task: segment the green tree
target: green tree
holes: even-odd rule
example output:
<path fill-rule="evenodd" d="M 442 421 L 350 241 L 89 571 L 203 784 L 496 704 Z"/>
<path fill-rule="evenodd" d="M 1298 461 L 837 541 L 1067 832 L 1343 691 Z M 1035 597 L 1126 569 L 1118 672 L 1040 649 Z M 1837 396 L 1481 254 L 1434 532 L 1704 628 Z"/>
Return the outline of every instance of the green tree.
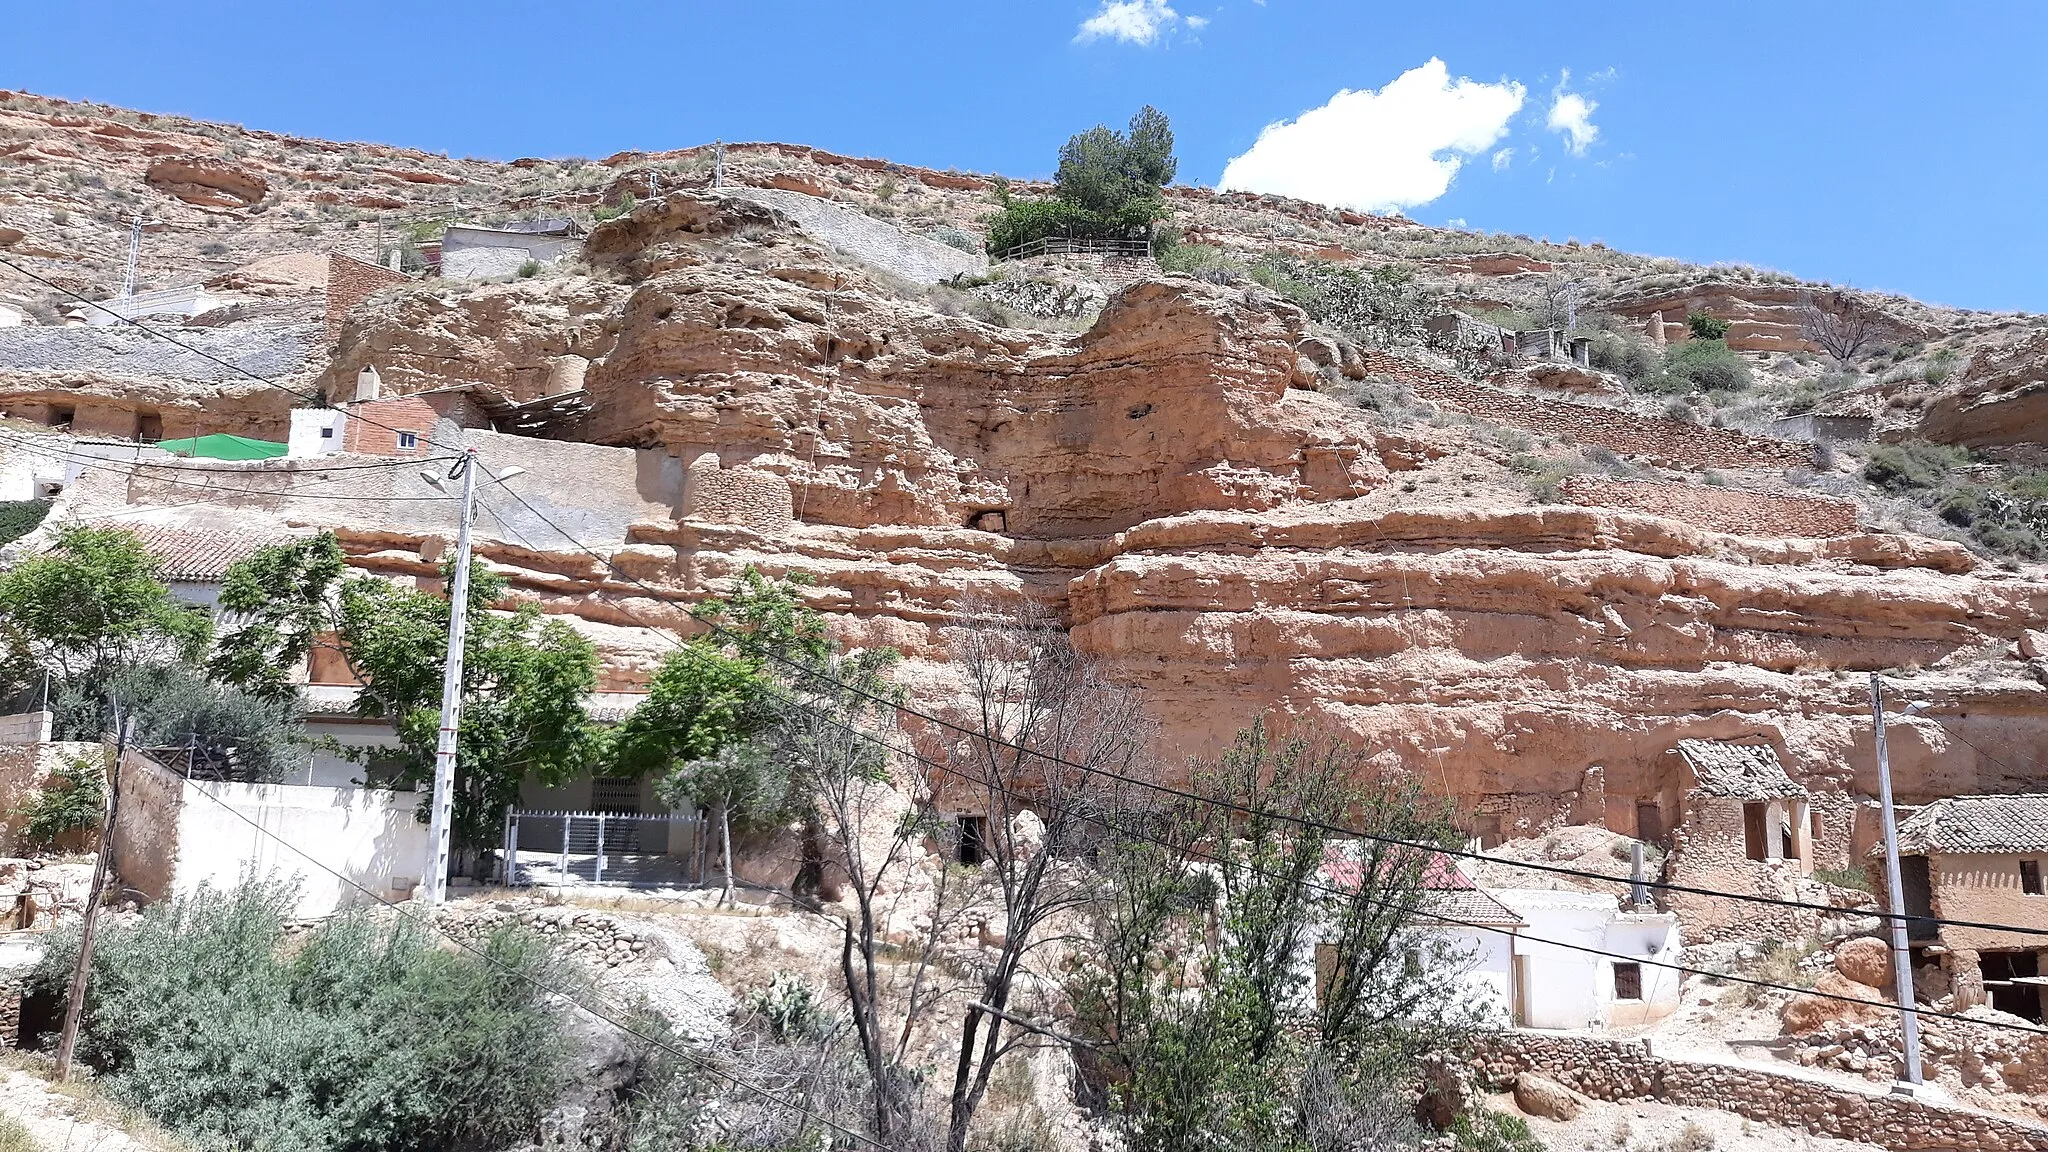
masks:
<path fill-rule="evenodd" d="M 204 610 L 177 602 L 158 575 L 158 567 L 132 532 L 70 525 L 58 532 L 51 551 L 22 561 L 0 578 L 0 629 L 7 644 L 37 668 L 63 676 L 103 679 L 117 670 L 143 664 L 203 658 L 211 638 L 211 623 Z"/>
<path fill-rule="evenodd" d="M 762 743 L 777 720 L 778 675 L 791 663 L 811 667 L 831 651 L 822 617 L 801 602 L 798 590 L 808 579 L 800 573 L 773 581 L 749 565 L 731 597 L 709 600 L 695 608 L 697 618 L 717 626 L 713 634 L 697 637 L 665 659 L 650 683 L 648 696 L 620 726 L 610 745 L 611 770 L 618 775 L 657 776 L 657 793 L 670 804 L 691 803 L 712 809 L 720 825 L 725 901 L 734 895 L 730 830 L 735 822 L 747 827 L 773 823 L 789 815 L 792 796 L 788 763 Z"/>
<path fill-rule="evenodd" d="M 1165 115 L 1148 105 L 1130 120 L 1127 132 L 1100 125 L 1071 137 L 1061 149 L 1052 200 L 1013 199 L 1004 185 L 997 189 L 1004 210 L 989 223 L 988 249 L 996 254 L 1050 235 L 1083 238 L 1133 238 L 1145 236 L 1153 223 L 1167 215 L 1160 189 L 1172 181 L 1177 171 L 1172 130 Z"/>
<path fill-rule="evenodd" d="M 268 547 L 229 568 L 217 601 L 218 609 L 238 623 L 218 640 L 208 668 L 215 677 L 261 698 L 288 699 L 297 694 L 291 671 L 312 652 L 321 635 L 331 626 L 330 602 L 345 569 L 345 558 L 333 533 L 327 532 L 300 541 Z"/>
<path fill-rule="evenodd" d="M 594 647 L 567 623 L 545 619 L 538 605 L 527 603 L 507 612 L 491 608 L 506 595 L 507 580 L 489 570 L 471 570 L 455 776 L 453 834 L 457 842 L 475 848 L 491 841 L 527 779 L 558 785 L 597 761 L 601 740 L 583 705 L 596 686 L 598 661 Z M 334 632 L 362 689 L 354 706 L 359 716 L 392 720 L 400 743 L 398 782 L 420 784 L 432 779 L 451 606 L 448 597 L 365 576 L 347 580 L 339 586 Z M 453 558 L 443 568 L 444 580 L 452 584 Z"/>
<path fill-rule="evenodd" d="M 173 663 L 124 668 L 104 677 L 82 677 L 61 682 L 52 696 L 53 731 L 57 739 L 98 740 L 113 728 L 111 705 L 118 705 L 124 723 L 132 724 L 132 739 L 138 747 L 163 750 L 167 761 L 202 776 L 264 783 L 288 780 L 303 773 L 311 750 L 294 697 L 258 696 L 212 680 L 196 665 Z"/>
<path fill-rule="evenodd" d="M 1287 1150 L 1414 1146 L 1417 1135 L 1399 1091 L 1424 1055 L 1454 1046 L 1477 1017 L 1454 978 L 1467 958 L 1429 926 L 1431 852 L 1327 835 L 1316 826 L 1346 826 L 1414 844 L 1449 844 L 1456 838 L 1446 812 L 1409 782 L 1384 775 L 1361 748 L 1314 732 L 1275 736 L 1262 722 L 1245 731 L 1227 753 L 1196 771 L 1194 790 L 1221 804 L 1185 801 L 1150 823 L 1156 834 L 1114 845 L 1103 855 L 1112 893 L 1096 910 L 1092 955 L 1071 986 L 1080 1026 L 1094 1041 L 1138 1152 L 1199 1147 Z"/>

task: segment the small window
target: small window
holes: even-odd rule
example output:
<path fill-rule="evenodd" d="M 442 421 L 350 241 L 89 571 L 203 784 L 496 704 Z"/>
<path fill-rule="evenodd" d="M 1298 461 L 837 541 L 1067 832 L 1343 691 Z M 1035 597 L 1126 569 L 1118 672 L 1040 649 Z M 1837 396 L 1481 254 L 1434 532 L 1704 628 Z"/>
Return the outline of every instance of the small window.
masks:
<path fill-rule="evenodd" d="M 1640 964 L 1633 962 L 1618 962 L 1613 965 L 1615 987 L 1614 996 L 1616 1000 L 1634 1000 L 1638 1001 L 1642 999 L 1642 973 Z"/>
<path fill-rule="evenodd" d="M 335 433 L 333 427 L 324 427 L 320 429 L 320 435 L 322 439 L 331 439 Z"/>
<path fill-rule="evenodd" d="M 397 435 L 397 447 L 402 450 L 416 449 L 418 442 L 417 433 L 409 431 L 399 431 Z"/>
<path fill-rule="evenodd" d="M 986 817 L 962 814 L 958 819 L 959 834 L 957 850 L 959 862 L 968 865 L 979 865 L 985 857 L 985 831 Z"/>
<path fill-rule="evenodd" d="M 2021 885 L 2023 893 L 2029 895 L 2040 895 L 2044 893 L 2040 861 L 2026 860 L 2019 863 Z"/>

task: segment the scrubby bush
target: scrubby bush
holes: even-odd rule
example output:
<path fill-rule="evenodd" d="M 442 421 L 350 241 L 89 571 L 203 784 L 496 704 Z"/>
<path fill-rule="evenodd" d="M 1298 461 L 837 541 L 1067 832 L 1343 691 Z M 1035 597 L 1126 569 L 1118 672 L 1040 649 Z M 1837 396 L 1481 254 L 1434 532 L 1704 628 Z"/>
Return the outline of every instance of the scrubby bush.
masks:
<path fill-rule="evenodd" d="M 1893 495 L 1940 487 L 1955 469 L 1967 461 L 1967 454 L 1963 449 L 1919 441 L 1909 441 L 1897 444 L 1876 444 L 1870 450 L 1863 469 L 1863 478 Z"/>
<path fill-rule="evenodd" d="M 534 278 L 541 270 L 542 266 L 537 260 L 529 258 L 521 263 L 517 270 L 518 278 L 525 279 Z"/>
<path fill-rule="evenodd" d="M 1666 353 L 1662 370 L 1666 376 L 1685 383 L 1684 390 L 1702 392 L 1730 392 L 1746 390 L 1751 384 L 1751 376 L 1748 364 L 1721 339 L 1709 338 L 1687 341 L 1674 345 Z"/>
<path fill-rule="evenodd" d="M 932 238 L 950 247 L 969 253 L 979 252 L 978 243 L 967 233 L 956 227 L 946 226 L 938 229 L 932 234 Z"/>
<path fill-rule="evenodd" d="M 285 928 L 296 894 L 290 886 L 251 881 L 227 893 L 204 888 L 191 898 L 157 905 L 135 920 L 105 922 L 95 951 L 78 1052 L 110 1093 L 202 1147 L 299 1152 L 473 1152 L 526 1144 L 567 1081 L 571 1055 L 561 1018 L 542 989 L 561 980 L 540 938 L 516 929 L 501 930 L 482 947 L 483 957 L 442 949 L 408 919 L 380 925 L 364 914 L 343 915 L 286 946 Z M 40 992 L 62 990 L 77 955 L 77 932 L 60 929 L 31 980 Z"/>
<path fill-rule="evenodd" d="M 227 777 L 250 782 L 276 782 L 303 772 L 310 752 L 295 696 L 267 699 L 210 680 L 200 668 L 182 663 L 134 667 L 108 676 L 81 676 L 61 682 L 52 696 L 53 728 L 57 739 L 97 740 L 110 728 L 109 699 L 117 700 L 139 747 L 177 750 L 196 774 L 208 778 Z"/>
<path fill-rule="evenodd" d="M 1459 1114 L 1453 1121 L 1449 1131 L 1454 1139 L 1456 1152 L 1543 1152 L 1544 1146 L 1522 1118 L 1482 1108 Z"/>
<path fill-rule="evenodd" d="M 1687 324 L 1690 335 L 1696 340 L 1724 340 L 1731 326 L 1730 322 L 1699 313 L 1692 313 L 1687 316 Z"/>
<path fill-rule="evenodd" d="M 1593 334 L 1589 357 L 1593 367 L 1622 376 L 1626 380 L 1635 381 L 1649 375 L 1659 367 L 1660 361 L 1654 348 L 1645 340 L 1609 331 L 1601 331 Z"/>

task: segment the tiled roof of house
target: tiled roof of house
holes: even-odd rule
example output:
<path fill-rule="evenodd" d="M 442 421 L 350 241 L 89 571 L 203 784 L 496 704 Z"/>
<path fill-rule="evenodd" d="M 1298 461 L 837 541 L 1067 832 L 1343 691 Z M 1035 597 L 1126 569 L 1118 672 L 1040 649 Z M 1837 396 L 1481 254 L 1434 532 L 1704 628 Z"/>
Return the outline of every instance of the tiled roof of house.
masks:
<path fill-rule="evenodd" d="M 1481 888 L 1444 854 L 1434 851 L 1424 865 L 1422 885 L 1430 897 L 1422 908 L 1424 924 L 1440 917 L 1443 927 L 1465 925 L 1504 927 L 1520 927 L 1525 923 L 1519 915 Z M 1355 890 L 1361 882 L 1363 862 L 1345 843 L 1327 845 L 1321 874 L 1323 883 L 1342 890 Z M 1399 866 L 1393 858 L 1381 860 L 1381 868 Z"/>
<path fill-rule="evenodd" d="M 1805 795 L 1807 791 L 1787 776 L 1773 748 L 1767 744 L 1694 739 L 1678 740 L 1676 749 L 1693 772 L 1696 789 L 1709 795 L 1744 800 L 1756 800 Z"/>
<path fill-rule="evenodd" d="M 1910 854 L 2048 852 L 2048 794 L 1971 795 L 1946 798 L 1930 803 L 1903 821 L 1899 827 L 1900 852 Z"/>
<path fill-rule="evenodd" d="M 129 525 L 112 522 L 107 525 L 127 528 L 139 538 L 144 548 L 159 565 L 159 578 L 172 583 L 209 583 L 222 581 L 231 565 L 253 555 L 262 548 L 296 539 L 298 535 L 279 532 L 242 531 L 232 532 Z"/>

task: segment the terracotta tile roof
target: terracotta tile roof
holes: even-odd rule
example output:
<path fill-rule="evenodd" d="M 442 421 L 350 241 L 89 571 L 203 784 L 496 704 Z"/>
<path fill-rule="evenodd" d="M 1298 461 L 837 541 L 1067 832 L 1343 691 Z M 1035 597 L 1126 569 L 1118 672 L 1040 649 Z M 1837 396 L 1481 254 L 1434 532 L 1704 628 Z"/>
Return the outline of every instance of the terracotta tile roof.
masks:
<path fill-rule="evenodd" d="M 1526 924 L 1520 916 L 1482 889 L 1443 853 L 1433 852 L 1424 865 L 1423 886 L 1430 897 L 1422 907 L 1424 924 L 1436 917 L 1471 925 L 1518 927 Z M 1352 849 L 1356 845 L 1341 843 L 1326 845 L 1321 882 L 1338 889 L 1356 890 L 1362 877 L 1363 863 Z M 1394 866 L 1395 860 L 1388 858 L 1381 861 L 1382 869 Z"/>
<path fill-rule="evenodd" d="M 126 528 L 134 533 L 158 565 L 160 578 L 168 582 L 209 583 L 221 581 L 231 566 L 265 547 L 298 539 L 298 534 L 284 533 L 214 531 L 125 524 L 111 522 L 103 526 Z"/>
<path fill-rule="evenodd" d="M 1971 795 L 1945 798 L 1926 805 L 1903 821 L 1899 828 L 1900 852 L 1908 854 L 1983 852 L 1988 853 L 2048 853 L 2048 794 L 2001 795 Z"/>
<path fill-rule="evenodd" d="M 1805 795 L 1807 790 L 1796 784 L 1787 776 L 1773 748 L 1767 744 L 1694 739 L 1678 740 L 1676 749 L 1693 772 L 1697 790 L 1709 795 L 1746 800 L 1756 800 Z"/>

